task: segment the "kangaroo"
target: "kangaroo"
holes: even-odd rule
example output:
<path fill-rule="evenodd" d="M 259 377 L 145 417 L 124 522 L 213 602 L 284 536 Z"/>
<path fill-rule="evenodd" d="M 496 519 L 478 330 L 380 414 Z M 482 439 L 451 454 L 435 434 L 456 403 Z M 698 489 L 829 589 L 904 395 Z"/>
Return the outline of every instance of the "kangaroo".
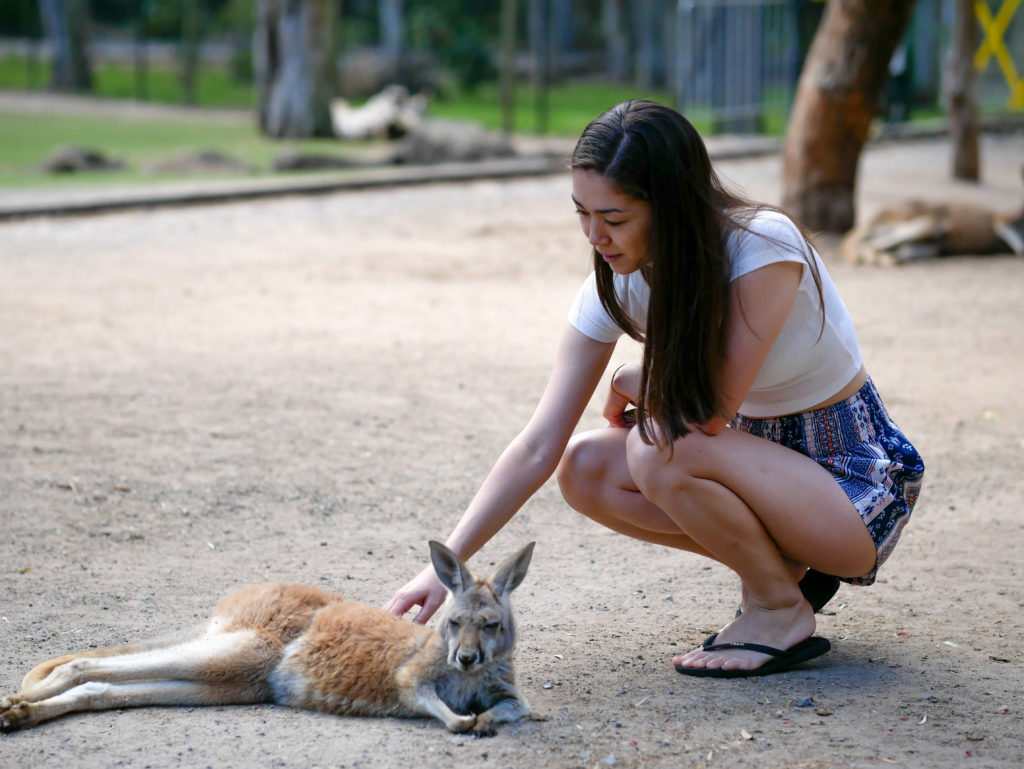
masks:
<path fill-rule="evenodd" d="M 272 703 L 344 715 L 436 717 L 452 732 L 491 737 L 498 724 L 526 717 L 530 708 L 515 685 L 512 655 L 516 634 L 508 596 L 525 578 L 534 542 L 501 564 L 487 580 L 475 580 L 463 562 L 447 546 L 429 542 L 434 571 L 449 593 L 437 631 L 315 587 L 274 582 L 246 587 L 218 601 L 209 620 L 188 637 L 153 641 L 62 656 L 39 665 L 25 676 L 20 693 L 0 699 L 0 731 L 9 732 L 72 712 L 163 705 L 214 705 Z"/>
<path fill-rule="evenodd" d="M 989 209 L 962 203 L 929 203 L 913 199 L 884 209 L 864 225 L 854 228 L 841 241 L 840 250 L 843 260 L 851 264 L 894 265 L 916 260 L 951 255 L 977 255 L 1013 252 L 1024 256 L 1024 209 L 1019 213 L 999 213 Z"/>

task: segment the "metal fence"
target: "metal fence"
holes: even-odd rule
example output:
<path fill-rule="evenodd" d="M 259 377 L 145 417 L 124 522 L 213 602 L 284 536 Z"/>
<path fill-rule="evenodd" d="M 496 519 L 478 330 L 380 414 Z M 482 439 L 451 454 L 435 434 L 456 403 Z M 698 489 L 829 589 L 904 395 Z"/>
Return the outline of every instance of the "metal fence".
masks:
<path fill-rule="evenodd" d="M 671 81 L 678 106 L 695 120 L 711 122 L 711 130 L 718 132 L 758 133 L 766 129 L 772 115 L 787 113 L 801 64 L 795 4 L 778 0 L 680 0 L 677 5 L 675 59 Z"/>
<path fill-rule="evenodd" d="M 789 112 L 803 60 L 825 4 L 808 0 L 678 0 L 675 11 L 674 60 L 669 79 L 678 107 L 713 132 L 748 133 L 781 133 Z M 891 121 L 905 120 L 912 110 L 942 112 L 942 73 L 954 18 L 954 0 L 919 0 L 907 32 L 890 64 L 890 79 L 883 98 L 880 116 Z M 976 5 L 978 49 L 976 60 L 979 105 L 983 114 L 1024 114 L 1024 0 L 983 0 Z"/>

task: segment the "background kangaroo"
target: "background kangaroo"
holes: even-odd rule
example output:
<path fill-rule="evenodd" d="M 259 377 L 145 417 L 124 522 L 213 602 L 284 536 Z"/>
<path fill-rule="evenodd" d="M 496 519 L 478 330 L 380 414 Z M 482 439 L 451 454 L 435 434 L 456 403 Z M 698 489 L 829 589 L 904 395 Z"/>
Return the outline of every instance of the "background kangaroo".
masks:
<path fill-rule="evenodd" d="M 69 712 L 158 705 L 219 705 L 269 702 L 344 715 L 432 716 L 441 720 L 450 731 L 489 737 L 497 725 L 527 716 L 529 706 L 516 687 L 511 657 L 516 633 L 508 596 L 525 578 L 534 542 L 500 565 L 489 579 L 476 581 L 456 555 L 442 544 L 431 541 L 429 550 L 436 574 L 450 592 L 437 631 L 391 615 L 386 612 L 310 586 L 268 583 L 246 587 L 218 601 L 209 620 L 189 637 L 70 654 L 43 663 L 25 675 L 21 691 L 0 701 L 0 732 L 26 728 Z"/>

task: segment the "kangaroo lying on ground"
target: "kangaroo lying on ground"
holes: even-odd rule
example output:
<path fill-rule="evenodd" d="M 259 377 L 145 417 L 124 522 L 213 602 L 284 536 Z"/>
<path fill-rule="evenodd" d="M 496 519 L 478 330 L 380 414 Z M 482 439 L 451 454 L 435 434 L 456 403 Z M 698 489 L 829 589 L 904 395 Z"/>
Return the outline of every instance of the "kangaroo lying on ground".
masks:
<path fill-rule="evenodd" d="M 1024 211 L 1015 214 L 1003 213 L 963 203 L 931 203 L 914 200 L 884 208 L 865 225 L 854 228 L 842 239 L 840 252 L 844 261 L 853 264 L 894 265 L 922 259 L 953 255 L 978 255 L 1002 253 L 1024 254 Z"/>
<path fill-rule="evenodd" d="M 24 677 L 21 691 L 0 701 L 0 732 L 15 731 L 70 712 L 161 705 L 212 705 L 272 703 L 345 715 L 437 717 L 451 731 L 490 737 L 498 723 L 514 721 L 528 715 L 528 704 L 516 688 L 511 657 L 516 636 L 508 596 L 525 578 L 534 542 L 500 565 L 489 579 L 477 581 L 453 552 L 437 542 L 429 542 L 434 571 L 450 593 L 437 631 L 393 616 L 384 611 L 309 586 L 269 583 L 247 587 L 220 600 L 209 619 L 192 637 L 150 642 L 67 655 L 41 664 Z"/>

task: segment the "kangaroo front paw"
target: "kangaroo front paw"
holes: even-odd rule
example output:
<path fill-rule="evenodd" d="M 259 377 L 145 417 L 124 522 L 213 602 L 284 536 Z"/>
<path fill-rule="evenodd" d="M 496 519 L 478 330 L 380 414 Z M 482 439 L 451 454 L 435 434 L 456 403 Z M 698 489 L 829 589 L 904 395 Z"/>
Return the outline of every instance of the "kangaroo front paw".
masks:
<path fill-rule="evenodd" d="M 7 733 L 32 726 L 30 711 L 30 706 L 28 703 L 20 702 L 7 707 L 0 708 L 0 733 Z"/>
<path fill-rule="evenodd" d="M 473 738 L 483 738 L 495 736 L 497 733 L 496 722 L 485 714 L 481 714 L 476 717 L 476 722 L 470 732 Z"/>
<path fill-rule="evenodd" d="M 472 715 L 461 716 L 455 715 L 446 722 L 446 726 L 448 730 L 454 733 L 465 733 L 471 731 L 477 723 L 477 717 Z"/>

